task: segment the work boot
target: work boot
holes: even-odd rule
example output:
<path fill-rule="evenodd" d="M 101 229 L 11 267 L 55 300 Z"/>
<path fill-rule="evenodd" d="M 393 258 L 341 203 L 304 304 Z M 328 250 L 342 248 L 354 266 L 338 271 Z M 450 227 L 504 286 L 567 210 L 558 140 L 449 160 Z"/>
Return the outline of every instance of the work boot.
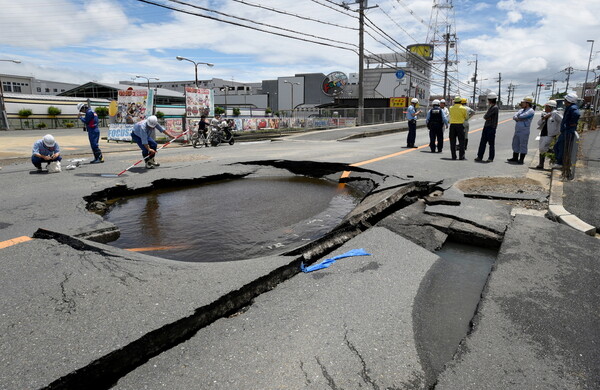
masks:
<path fill-rule="evenodd" d="M 103 158 L 102 153 L 94 153 L 95 159 L 90 162 L 90 164 L 104 163 L 102 162 L 104 162 Z"/>
<path fill-rule="evenodd" d="M 145 164 L 146 169 L 154 169 L 155 167 L 155 166 L 151 164 L 150 160 L 147 160 Z"/>
<path fill-rule="evenodd" d="M 159 167 L 160 165 L 160 163 L 156 162 L 154 158 L 154 157 L 150 159 L 149 158 L 148 163 L 149 163 L 155 167 Z"/>
<path fill-rule="evenodd" d="M 517 153 L 513 153 L 513 157 L 511 159 L 507 159 L 508 162 L 517 162 L 518 160 L 518 158 L 519 154 Z"/>
<path fill-rule="evenodd" d="M 544 155 L 540 154 L 539 158 L 539 162 L 538 166 L 535 167 L 535 169 L 542 170 L 544 169 L 544 165 L 545 159 Z"/>
<path fill-rule="evenodd" d="M 519 161 L 518 159 L 517 164 L 522 165 L 524 164 L 524 159 L 526 155 L 527 154 L 520 154 Z"/>

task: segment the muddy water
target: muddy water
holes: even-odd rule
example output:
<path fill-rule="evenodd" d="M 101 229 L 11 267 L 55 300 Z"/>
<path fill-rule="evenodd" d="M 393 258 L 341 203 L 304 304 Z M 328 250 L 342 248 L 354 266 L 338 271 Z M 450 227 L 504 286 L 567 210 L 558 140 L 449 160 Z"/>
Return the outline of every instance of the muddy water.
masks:
<path fill-rule="evenodd" d="M 336 184 L 325 180 L 295 176 L 289 177 L 250 178 L 223 181 L 206 185 L 175 190 L 157 191 L 148 195 L 132 197 L 118 201 L 105 218 L 118 226 L 121 232 L 120 238 L 110 244 L 119 247 L 175 260 L 195 262 L 206 262 L 238 260 L 279 253 L 320 237 L 337 225 L 357 204 L 361 195 L 348 188 L 338 189 Z"/>

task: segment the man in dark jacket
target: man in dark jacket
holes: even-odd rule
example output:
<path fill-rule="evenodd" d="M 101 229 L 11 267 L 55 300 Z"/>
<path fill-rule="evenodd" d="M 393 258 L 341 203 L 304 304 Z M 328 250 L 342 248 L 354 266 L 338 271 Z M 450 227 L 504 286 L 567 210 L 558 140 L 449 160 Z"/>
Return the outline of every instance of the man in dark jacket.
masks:
<path fill-rule="evenodd" d="M 489 144 L 489 154 L 487 162 L 493 162 L 495 155 L 495 138 L 498 121 L 498 116 L 499 110 L 496 103 L 497 99 L 497 95 L 491 91 L 487 97 L 489 107 L 484 117 L 485 121 L 478 150 L 477 156 L 475 159 L 476 162 L 482 162 L 487 145 Z"/>
<path fill-rule="evenodd" d="M 555 168 L 562 168 L 563 165 L 571 155 L 571 149 L 573 145 L 574 136 L 577 129 L 580 113 L 577 104 L 578 98 L 575 93 L 570 93 L 565 96 L 565 108 L 563 118 L 560 127 L 560 134 L 555 144 L 554 149 L 556 160 Z"/>
<path fill-rule="evenodd" d="M 429 130 L 430 144 L 431 153 L 435 153 L 437 147 L 437 152 L 441 154 L 443 147 L 443 133 L 444 129 L 448 124 L 448 119 L 445 113 L 441 107 L 440 109 L 440 101 L 436 99 L 432 102 L 433 108 L 428 111 L 426 118 L 426 123 Z"/>

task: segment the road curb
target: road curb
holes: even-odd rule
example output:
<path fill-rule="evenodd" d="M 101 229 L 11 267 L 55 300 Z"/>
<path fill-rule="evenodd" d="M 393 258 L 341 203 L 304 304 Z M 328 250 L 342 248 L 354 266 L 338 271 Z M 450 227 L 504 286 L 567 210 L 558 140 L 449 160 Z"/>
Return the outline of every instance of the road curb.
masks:
<path fill-rule="evenodd" d="M 565 209 L 563 205 L 563 199 L 564 195 L 563 190 L 563 183 L 561 179 L 561 170 L 552 168 L 550 179 L 550 188 L 549 211 L 550 216 L 559 222 L 579 231 L 591 236 L 595 236 L 596 232 L 596 228 L 593 226 L 583 221 Z"/>

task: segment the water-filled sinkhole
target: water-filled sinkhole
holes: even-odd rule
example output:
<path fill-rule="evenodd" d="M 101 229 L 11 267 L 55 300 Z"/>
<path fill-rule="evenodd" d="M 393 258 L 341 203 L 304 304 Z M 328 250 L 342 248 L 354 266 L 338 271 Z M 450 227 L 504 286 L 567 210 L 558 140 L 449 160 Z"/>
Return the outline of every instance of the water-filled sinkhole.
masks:
<path fill-rule="evenodd" d="M 347 186 L 343 188 L 328 180 L 296 176 L 274 176 L 226 180 L 185 188 L 158 190 L 148 194 L 128 197 L 117 200 L 105 218 L 120 229 L 120 238 L 110 244 L 117 247 L 180 261 L 205 262 L 239 260 L 280 253 L 321 237 L 337 225 L 359 202 L 362 194 Z"/>

